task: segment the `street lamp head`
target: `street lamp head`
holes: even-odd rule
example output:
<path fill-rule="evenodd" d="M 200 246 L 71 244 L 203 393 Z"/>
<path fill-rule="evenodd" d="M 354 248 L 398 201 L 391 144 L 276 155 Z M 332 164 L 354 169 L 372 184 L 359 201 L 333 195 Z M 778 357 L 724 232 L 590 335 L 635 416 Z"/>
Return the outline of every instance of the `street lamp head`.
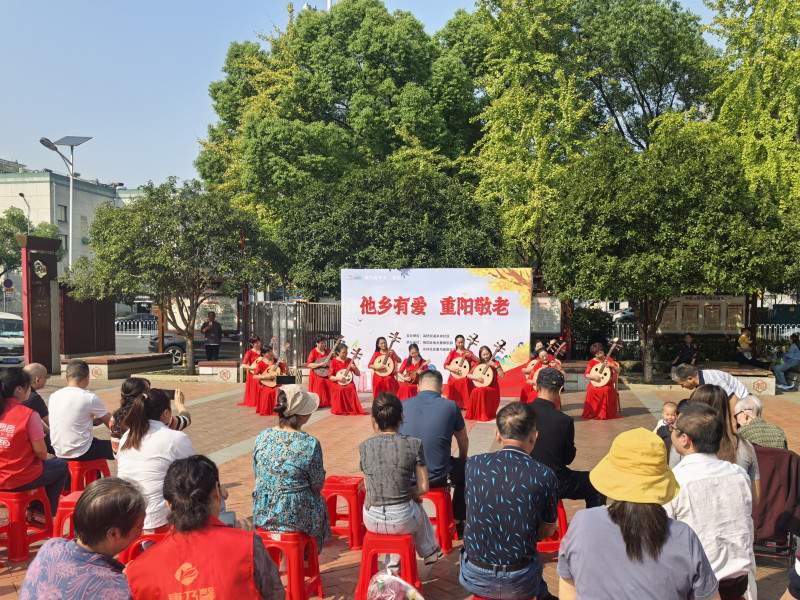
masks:
<path fill-rule="evenodd" d="M 25 197 L 24 193 L 20 192 L 19 195 L 20 197 L 25 198 Z"/>
<path fill-rule="evenodd" d="M 39 140 L 42 145 L 50 150 L 58 152 L 56 145 L 51 141 L 47 138 L 43 137 Z"/>

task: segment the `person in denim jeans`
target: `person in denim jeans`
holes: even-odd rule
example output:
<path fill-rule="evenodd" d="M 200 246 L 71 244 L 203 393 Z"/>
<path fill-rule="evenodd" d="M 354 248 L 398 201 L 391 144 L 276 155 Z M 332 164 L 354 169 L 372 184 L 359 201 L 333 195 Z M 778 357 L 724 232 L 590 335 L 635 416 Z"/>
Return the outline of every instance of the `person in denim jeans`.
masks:
<path fill-rule="evenodd" d="M 786 351 L 783 355 L 783 363 L 775 366 L 774 370 L 777 386 L 785 390 L 790 390 L 794 389 L 794 384 L 790 385 L 786 382 L 785 372 L 800 365 L 800 334 L 796 333 L 792 333 L 789 338 L 790 343 Z"/>
<path fill-rule="evenodd" d="M 466 465 L 466 491 L 467 515 L 463 549 L 460 562 L 460 584 L 471 594 L 490 600 L 548 600 L 553 599 L 542 576 L 543 565 L 537 549 L 537 541 L 553 535 L 557 520 L 558 480 L 554 472 L 531 457 L 537 436 L 535 408 L 530 404 L 512 402 L 499 411 L 496 418 L 497 428 L 495 434 L 502 447 L 499 451 L 468 458 Z"/>
<path fill-rule="evenodd" d="M 421 506 L 421 497 L 429 491 L 427 471 L 421 440 L 397 433 L 403 413 L 403 405 L 396 395 L 389 392 L 382 392 L 374 399 L 371 413 L 376 435 L 359 444 L 360 468 L 365 474 L 366 496 L 363 511 L 364 523 L 368 531 L 379 534 L 397 535 L 414 534 L 417 553 L 428 565 L 436 562 L 442 555 L 431 522 Z M 395 569 L 399 568 L 399 555 L 389 555 L 385 568 Z M 412 481 L 412 476 L 416 476 L 416 486 Z"/>

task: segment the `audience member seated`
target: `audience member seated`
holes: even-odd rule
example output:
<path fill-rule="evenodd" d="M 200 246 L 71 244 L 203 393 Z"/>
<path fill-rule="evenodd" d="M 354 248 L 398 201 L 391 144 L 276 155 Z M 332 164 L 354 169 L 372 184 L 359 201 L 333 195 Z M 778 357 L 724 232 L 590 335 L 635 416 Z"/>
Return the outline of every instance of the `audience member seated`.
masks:
<path fill-rule="evenodd" d="M 741 329 L 741 333 L 737 343 L 737 353 L 736 357 L 739 364 L 746 365 L 761 369 L 768 370 L 770 365 L 756 359 L 756 345 L 752 338 L 752 333 L 751 329 L 746 327 Z"/>
<path fill-rule="evenodd" d="M 699 402 L 711 406 L 723 421 L 722 437 L 717 455 L 720 459 L 737 464 L 745 470 L 750 480 L 753 505 L 758 505 L 760 501 L 760 472 L 755 451 L 751 443 L 737 435 L 728 412 L 729 407 L 724 390 L 717 386 L 705 385 L 695 389 L 690 398 L 691 403 Z"/>
<path fill-rule="evenodd" d="M 797 556 L 793 564 L 789 571 L 789 583 L 786 591 L 780 600 L 800 600 L 800 560 Z"/>
<path fill-rule="evenodd" d="M 785 377 L 785 372 L 800 365 L 800 334 L 796 333 L 792 333 L 789 338 L 789 344 L 786 351 L 782 356 L 782 363 L 775 366 L 773 370 L 775 375 L 777 387 L 787 391 L 794 389 L 794 384 L 788 384 Z"/>
<path fill-rule="evenodd" d="M 488 600 L 517 600 L 534 598 L 548 600 L 552 597 L 542 576 L 543 565 L 537 549 L 537 541 L 552 536 L 556 529 L 558 480 L 553 472 L 530 456 L 537 439 L 537 414 L 533 405 L 513 401 L 498 412 L 495 435 L 502 448 L 497 452 L 473 456 L 466 462 L 466 483 L 467 515 L 463 550 L 460 562 L 460 583 L 470 593 Z"/>
<path fill-rule="evenodd" d="M 752 501 L 749 479 L 744 469 L 730 461 L 718 458 L 724 436 L 724 418 L 711 406 L 693 401 L 684 406 L 673 428 L 673 445 L 684 458 L 672 471 L 680 487 L 677 497 L 664 505 L 668 515 L 690 526 L 698 536 L 719 584 L 720 597 L 724 600 L 738 600 L 747 590 L 749 573 L 751 569 L 753 536 L 751 519 Z"/>
<path fill-rule="evenodd" d="M 8 367 L 0 371 L 0 454 L 0 490 L 13 492 L 31 490 L 43 487 L 49 499 L 52 515 L 55 515 L 60 495 L 68 476 L 68 467 L 67 462 L 48 455 L 44 439 L 45 437 L 41 419 L 37 413 L 22 404 L 28 399 L 31 388 L 30 377 L 24 370 L 16 367 Z M 37 521 L 42 520 L 43 516 L 35 515 Z M 34 517 L 33 510 L 28 512 Z"/>
<path fill-rule="evenodd" d="M 373 425 L 378 434 L 359 444 L 360 468 L 365 474 L 366 494 L 363 516 L 366 529 L 374 533 L 393 535 L 414 534 L 417 553 L 429 564 L 435 563 L 442 554 L 429 518 L 418 500 L 429 491 L 428 479 L 421 440 L 397 433 L 403 414 L 403 405 L 397 396 L 388 392 L 382 392 L 374 399 L 371 412 Z M 390 555 L 385 568 L 399 569 L 400 555 Z"/>
<path fill-rule="evenodd" d="M 164 478 L 170 465 L 176 460 L 192 456 L 195 452 L 192 443 L 186 434 L 168 429 L 171 416 L 170 399 L 164 391 L 159 389 L 151 389 L 145 393 L 140 394 L 134 399 L 122 424 L 126 432 L 122 435 L 120 449 L 117 456 L 118 476 L 125 479 L 139 484 L 147 501 L 147 511 L 144 527 L 148 532 L 159 529 L 166 529 L 168 510 L 163 493 Z"/>
<path fill-rule="evenodd" d="M 531 455 L 537 461 L 553 470 L 558 480 L 558 498 L 585 500 L 587 508 L 604 505 L 606 498 L 591 485 L 588 471 L 574 471 L 568 468 L 576 456 L 574 421 L 571 417 L 556 409 L 564 384 L 564 375 L 558 370 L 551 368 L 544 368 L 538 372 L 538 396 L 532 403 L 537 415 L 538 439 Z"/>
<path fill-rule="evenodd" d="M 698 358 L 698 347 L 693 341 L 692 335 L 687 333 L 684 338 L 684 342 L 678 353 L 678 354 L 672 362 L 672 369 L 682 364 L 696 365 Z"/>
<path fill-rule="evenodd" d="M 277 394 L 277 403 L 273 411 L 279 415 L 279 423 L 277 427 L 264 430 L 257 438 L 254 446 L 253 459 L 256 484 L 253 494 L 253 526 L 272 532 L 303 532 L 316 539 L 319 552 L 332 534 L 325 500 L 321 494 L 325 481 L 322 450 L 318 440 L 301 429 L 319 405 L 319 396 L 305 391 L 298 384 L 282 385 Z"/>
<path fill-rule="evenodd" d="M 119 448 L 120 439 L 125 430 L 122 425 L 135 398 L 141 394 L 149 392 L 151 386 L 150 381 L 144 378 L 132 377 L 125 380 L 121 387 L 120 407 L 113 414 L 109 424 L 112 446 L 115 456 Z M 178 415 L 172 415 L 168 427 L 173 430 L 181 431 L 187 428 L 191 423 L 191 415 L 186 408 L 184 393 L 179 389 L 174 389 L 174 402 Z"/>
<path fill-rule="evenodd" d="M 735 418 L 740 427 L 737 431 L 738 436 L 760 446 L 782 449 L 788 448 L 785 432 L 778 426 L 767 423 L 761 416 L 762 408 L 761 402 L 752 396 L 739 401 L 735 408 Z"/>
<path fill-rule="evenodd" d="M 27 401 L 22 404 L 38 413 L 42 421 L 45 438 L 45 443 L 49 452 L 53 454 L 52 446 L 50 445 L 49 432 L 49 413 L 47 405 L 43 399 L 37 392 L 47 384 L 49 377 L 46 367 L 39 363 L 31 363 L 22 368 L 29 376 L 31 380 L 31 392 Z"/>
<path fill-rule="evenodd" d="M 89 484 L 77 502 L 73 515 L 75 539 L 52 538 L 43 545 L 29 567 L 20 591 L 20 600 L 84 600 L 92 598 L 107 600 L 129 600 L 131 596 L 127 580 L 123 572 L 124 566 L 113 557 L 128 548 L 142 533 L 146 502 L 133 483 L 114 477 L 100 479 Z"/>
<path fill-rule="evenodd" d="M 455 401 L 442 397 L 442 375 L 439 371 L 429 370 L 420 374 L 418 395 L 403 401 L 403 420 L 399 429 L 400 434 L 421 440 L 424 454 L 430 489 L 452 486 L 453 517 L 461 536 L 466 512 L 464 493 L 464 467 L 468 452 L 469 441 L 463 416 Z M 451 456 L 452 437 L 455 437 L 458 448 L 458 457 Z"/>
<path fill-rule="evenodd" d="M 57 456 L 68 460 L 85 461 L 104 459 L 113 460 L 113 453 L 110 440 L 101 440 L 93 437 L 93 427 L 100 424 L 109 425 L 111 417 L 98 396 L 87 390 L 90 379 L 89 367 L 85 361 L 77 359 L 69 363 L 66 370 L 67 387 L 58 390 L 50 396 L 49 403 L 51 430 L 51 442 Z"/>
<path fill-rule="evenodd" d="M 158 598 L 204 598 L 204 593 L 215 599 L 261 598 L 271 600 L 284 600 L 285 594 L 277 568 L 269 557 L 262 540 L 258 534 L 227 527 L 219 519 L 222 500 L 218 469 L 212 461 L 204 456 L 197 455 L 175 461 L 168 469 L 164 483 L 164 497 L 170 508 L 169 519 L 172 527 L 166 536 L 144 552 L 128 566 L 127 576 L 134 600 L 148 600 Z"/>
<path fill-rule="evenodd" d="M 577 511 L 560 546 L 557 569 L 560 580 L 559 600 L 574 600 L 578 598 L 659 598 L 665 600 L 719 600 L 717 580 L 697 535 L 688 525 L 669 518 L 662 505 L 672 501 L 678 493 L 678 484 L 667 464 L 665 448 L 657 436 L 641 427 L 621 434 L 613 442 L 610 451 L 591 472 L 591 483 L 613 502 L 608 506 Z"/>
<path fill-rule="evenodd" d="M 736 426 L 732 417 L 736 403 L 741 399 L 751 396 L 749 390 L 735 377 L 723 371 L 706 369 L 701 370 L 691 365 L 681 365 L 675 369 L 671 377 L 684 389 L 693 390 L 699 386 L 709 384 L 721 387 L 727 394 L 730 403 L 729 412 L 732 426 Z"/>

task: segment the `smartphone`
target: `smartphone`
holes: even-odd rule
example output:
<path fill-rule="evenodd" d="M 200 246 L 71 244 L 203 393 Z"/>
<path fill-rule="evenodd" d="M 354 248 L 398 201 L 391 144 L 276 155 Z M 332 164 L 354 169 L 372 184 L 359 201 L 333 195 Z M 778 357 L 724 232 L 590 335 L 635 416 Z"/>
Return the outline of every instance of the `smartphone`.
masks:
<path fill-rule="evenodd" d="M 175 397 L 175 391 L 173 388 L 172 390 L 166 389 L 159 389 L 172 401 L 174 401 Z"/>

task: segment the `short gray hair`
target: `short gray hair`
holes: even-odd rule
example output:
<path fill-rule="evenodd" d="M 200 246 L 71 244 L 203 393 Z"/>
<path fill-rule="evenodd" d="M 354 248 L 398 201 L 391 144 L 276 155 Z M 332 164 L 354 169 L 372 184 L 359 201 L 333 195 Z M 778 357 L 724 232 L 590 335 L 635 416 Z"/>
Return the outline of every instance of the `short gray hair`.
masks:
<path fill-rule="evenodd" d="M 672 375 L 672 379 L 677 382 L 686 381 L 689 377 L 693 377 L 697 376 L 698 370 L 694 365 L 682 364 L 676 367 Z"/>
<path fill-rule="evenodd" d="M 735 415 L 742 411 L 748 411 L 754 413 L 755 417 L 760 417 L 762 412 L 762 404 L 755 396 L 749 396 L 739 400 L 735 406 Z"/>

